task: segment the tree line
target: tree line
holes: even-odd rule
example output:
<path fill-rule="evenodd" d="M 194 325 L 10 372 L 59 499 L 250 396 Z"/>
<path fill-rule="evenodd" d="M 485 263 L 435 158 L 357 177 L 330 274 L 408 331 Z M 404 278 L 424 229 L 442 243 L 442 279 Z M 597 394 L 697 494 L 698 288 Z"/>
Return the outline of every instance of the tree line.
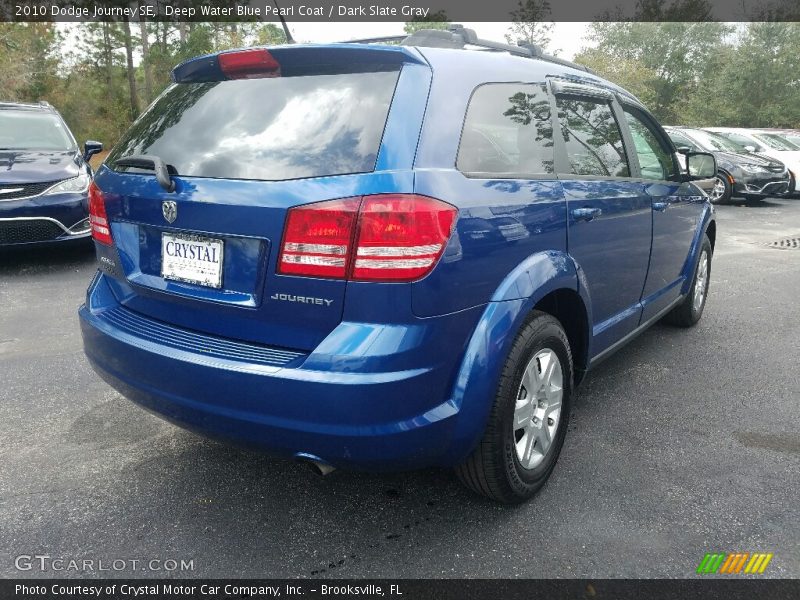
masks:
<path fill-rule="evenodd" d="M 634 94 L 665 124 L 704 126 L 774 127 L 800 128 L 800 72 L 797 67 L 800 54 L 800 22 L 761 22 L 730 24 L 710 22 L 598 22 L 590 24 L 589 39 L 591 45 L 576 56 L 574 61 L 589 67 Z"/>
<path fill-rule="evenodd" d="M 285 43 L 285 33 L 273 23 L 225 22 L 197 23 L 105 21 L 73 24 L 71 29 L 60 28 L 50 22 L 0 23 L 0 101 L 48 101 L 59 110 L 78 139 L 98 139 L 111 148 L 133 121 L 169 84 L 170 72 L 175 65 L 192 57 L 230 48 Z"/>
<path fill-rule="evenodd" d="M 574 59 L 637 95 L 662 123 L 704 126 L 785 127 L 800 128 L 800 71 L 796 68 L 800 49 L 800 22 L 757 22 L 732 25 L 714 22 L 607 22 L 591 23 L 588 35 L 589 44 Z M 74 23 L 70 32 L 51 23 L 0 23 L 0 101 L 48 101 L 61 112 L 79 140 L 98 139 L 111 148 L 130 124 L 169 83 L 169 73 L 175 65 L 191 57 L 229 48 L 286 42 L 283 30 L 275 24 L 253 23 L 121 22 Z M 509 41 L 520 39 L 546 46 L 558 46 L 558 39 L 552 39 L 552 28 L 547 22 L 530 19 L 538 15 L 521 14 L 507 36 Z M 446 27 L 447 21 L 432 23 L 410 23 L 405 26 L 408 34 L 422 27 Z"/>

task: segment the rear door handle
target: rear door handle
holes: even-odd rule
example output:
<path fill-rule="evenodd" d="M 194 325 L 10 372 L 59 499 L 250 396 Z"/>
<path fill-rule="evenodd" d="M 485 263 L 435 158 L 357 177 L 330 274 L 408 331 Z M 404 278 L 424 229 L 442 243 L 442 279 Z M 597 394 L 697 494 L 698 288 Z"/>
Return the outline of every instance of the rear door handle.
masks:
<path fill-rule="evenodd" d="M 652 204 L 652 208 L 657 211 L 662 212 L 666 210 L 669 206 L 669 202 L 653 202 Z"/>
<path fill-rule="evenodd" d="M 596 217 L 599 217 L 602 213 L 602 209 L 598 208 L 579 208 L 571 210 L 571 214 L 573 218 L 577 221 L 590 221 Z"/>

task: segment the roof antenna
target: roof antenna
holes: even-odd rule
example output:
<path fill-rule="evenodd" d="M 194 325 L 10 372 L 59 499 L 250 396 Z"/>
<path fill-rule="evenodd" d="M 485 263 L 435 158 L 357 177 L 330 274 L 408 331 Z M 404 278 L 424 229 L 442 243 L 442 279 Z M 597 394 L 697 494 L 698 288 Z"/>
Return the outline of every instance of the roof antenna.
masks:
<path fill-rule="evenodd" d="M 280 8 L 277 3 L 277 0 L 273 0 L 273 4 L 275 5 L 277 13 L 283 27 L 287 43 L 290 44 L 294 44 L 297 42 L 293 38 L 288 27 L 286 22 L 283 16 L 282 16 Z"/>

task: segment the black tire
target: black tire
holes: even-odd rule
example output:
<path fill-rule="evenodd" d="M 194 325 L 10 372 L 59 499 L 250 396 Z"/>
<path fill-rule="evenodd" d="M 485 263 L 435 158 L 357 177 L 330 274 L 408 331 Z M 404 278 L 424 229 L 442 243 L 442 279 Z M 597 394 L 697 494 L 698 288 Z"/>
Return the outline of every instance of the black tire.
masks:
<path fill-rule="evenodd" d="M 571 351 L 567 337 L 559 321 L 547 313 L 534 310 L 516 338 L 504 366 L 485 432 L 479 444 L 467 460 L 455 468 L 459 479 L 470 489 L 493 500 L 508 504 L 520 503 L 532 497 L 543 486 L 553 470 L 565 438 L 571 406 L 573 387 L 573 367 Z M 530 469 L 523 467 L 518 456 L 513 421 L 518 396 L 521 392 L 522 378 L 526 368 L 536 355 L 549 349 L 557 356 L 562 372 L 562 393 L 560 413 L 551 444 L 538 465 Z"/>
<path fill-rule="evenodd" d="M 696 324 L 701 318 L 707 300 L 709 288 L 713 253 L 711 244 L 707 235 L 704 235 L 697 261 L 695 265 L 692 282 L 691 286 L 688 293 L 681 303 L 665 316 L 664 321 L 675 326 L 686 327 L 690 327 Z M 695 289 L 699 285 L 698 277 L 704 253 L 707 258 L 707 271 L 703 284 L 705 288 L 702 299 L 698 306 L 695 302 Z"/>
<path fill-rule="evenodd" d="M 721 196 L 714 198 L 710 192 L 709 196 L 712 203 L 718 205 L 727 204 L 730 202 L 732 194 L 732 187 L 726 174 L 719 171 L 715 179 L 715 187 L 721 184 L 724 190 Z"/>

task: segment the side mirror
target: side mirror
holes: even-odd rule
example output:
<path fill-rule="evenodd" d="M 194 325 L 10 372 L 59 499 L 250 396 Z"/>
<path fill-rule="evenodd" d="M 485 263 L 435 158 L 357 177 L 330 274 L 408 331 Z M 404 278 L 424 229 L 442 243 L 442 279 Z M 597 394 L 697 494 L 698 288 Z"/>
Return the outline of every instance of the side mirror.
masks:
<path fill-rule="evenodd" d="M 747 145 L 743 148 L 748 152 L 753 153 L 757 150 L 755 146 L 751 145 Z"/>
<path fill-rule="evenodd" d="M 691 152 L 691 148 L 687 146 L 678 146 L 676 149 L 678 153 L 685 155 Z"/>
<path fill-rule="evenodd" d="M 103 150 L 103 144 L 100 142 L 91 140 L 87 140 L 84 145 L 84 149 L 83 158 L 87 163 L 91 157 L 99 153 Z"/>
<path fill-rule="evenodd" d="M 717 172 L 717 167 L 715 158 L 712 154 L 703 152 L 691 152 L 686 155 L 686 164 L 689 181 L 712 178 L 715 177 Z"/>

